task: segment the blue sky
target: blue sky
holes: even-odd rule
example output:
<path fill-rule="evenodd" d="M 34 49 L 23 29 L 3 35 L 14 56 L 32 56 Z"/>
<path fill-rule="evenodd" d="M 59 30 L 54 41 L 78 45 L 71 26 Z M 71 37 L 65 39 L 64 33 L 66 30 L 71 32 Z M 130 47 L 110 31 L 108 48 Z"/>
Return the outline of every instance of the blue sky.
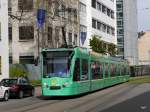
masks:
<path fill-rule="evenodd" d="M 137 0 L 137 5 L 138 9 L 137 13 L 138 11 L 138 31 L 150 30 L 150 0 Z"/>

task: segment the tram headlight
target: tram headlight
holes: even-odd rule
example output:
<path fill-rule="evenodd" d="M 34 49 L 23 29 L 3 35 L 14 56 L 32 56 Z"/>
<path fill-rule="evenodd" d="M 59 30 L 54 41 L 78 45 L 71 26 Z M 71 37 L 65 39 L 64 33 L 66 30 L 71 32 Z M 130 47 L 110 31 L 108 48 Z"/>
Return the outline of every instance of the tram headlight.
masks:
<path fill-rule="evenodd" d="M 42 84 L 44 85 L 44 87 L 48 88 L 48 84 L 46 83 Z"/>
<path fill-rule="evenodd" d="M 65 87 L 69 86 L 69 83 L 67 82 L 66 81 L 63 85 L 63 87 Z"/>

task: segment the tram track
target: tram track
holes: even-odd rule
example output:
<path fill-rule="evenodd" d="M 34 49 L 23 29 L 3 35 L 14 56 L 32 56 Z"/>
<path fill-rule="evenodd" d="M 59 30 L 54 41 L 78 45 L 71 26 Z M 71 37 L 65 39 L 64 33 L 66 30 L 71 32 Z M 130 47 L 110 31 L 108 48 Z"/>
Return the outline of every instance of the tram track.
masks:
<path fill-rule="evenodd" d="M 113 95 L 106 98 L 102 98 L 106 100 L 102 100 L 104 101 L 100 103 L 96 102 L 98 103 L 93 107 L 89 109 L 87 109 L 89 110 L 85 112 L 95 112 L 93 110 L 97 111 L 99 108 L 99 106 L 103 107 L 100 109 L 102 110 L 106 108 L 104 107 L 107 103 L 107 106 L 110 102 L 111 101 L 115 98 L 116 98 L 116 100 L 121 98 L 121 97 L 125 95 L 129 92 L 133 90 L 132 89 L 136 88 L 137 87 L 139 86 L 137 85 L 132 86 L 134 87 L 128 88 L 118 93 L 113 94 Z"/>
<path fill-rule="evenodd" d="M 47 106 L 47 105 L 51 105 L 56 104 L 59 102 L 59 103 L 65 101 L 63 100 L 57 100 L 51 101 L 53 100 L 44 101 L 46 100 L 42 101 L 42 100 L 39 102 L 34 102 L 34 104 L 24 104 L 23 106 L 16 108 L 11 109 L 11 111 L 12 112 L 26 112 L 36 109 Z M 11 112 L 7 110 L 6 110 L 2 111 L 5 112 Z M 19 104 L 18 103 L 18 105 L 19 105 Z M 9 108 L 9 110 L 10 110 L 10 109 Z"/>
<path fill-rule="evenodd" d="M 81 111 L 85 109 L 85 108 L 87 109 L 86 112 L 93 112 L 92 110 L 96 108 L 98 106 L 103 104 L 107 104 L 107 102 L 108 102 L 112 99 L 114 99 L 114 97 L 118 97 L 118 98 L 123 95 L 124 95 L 131 90 L 139 86 L 139 84 L 133 85 L 132 84 L 129 88 L 125 83 L 126 87 L 123 88 L 125 89 L 122 88 L 118 91 L 119 88 L 118 87 L 110 91 L 106 91 L 108 92 L 112 95 L 107 94 L 109 95 L 104 94 L 99 96 L 99 95 L 96 97 L 92 99 L 87 100 L 73 107 L 66 110 L 65 112 L 78 112 L 78 110 Z M 92 102 L 96 102 L 96 106 L 93 107 L 93 104 L 91 107 L 91 103 L 94 103 Z M 102 99 L 99 99 L 100 98 Z M 101 101 L 103 102 L 100 102 Z"/>
<path fill-rule="evenodd" d="M 138 96 L 141 94 L 142 94 L 147 91 L 150 91 L 149 84 L 131 84 L 125 83 L 123 84 L 122 84 L 107 88 L 94 92 L 83 95 L 80 95 L 76 97 L 45 97 L 40 97 L 30 98 L 18 100 L 16 105 L 18 105 L 19 106 L 15 106 L 15 104 L 11 107 L 4 111 L 3 110 L 8 107 L 5 104 L 5 108 L 2 108 L 2 112 L 99 112 L 111 107 L 112 106 L 125 101 L 136 96 Z M 19 102 L 23 103 L 19 105 Z M 13 100 L 12 100 L 13 102 L 15 101 Z M 19 108 L 14 108 L 17 107 Z"/>

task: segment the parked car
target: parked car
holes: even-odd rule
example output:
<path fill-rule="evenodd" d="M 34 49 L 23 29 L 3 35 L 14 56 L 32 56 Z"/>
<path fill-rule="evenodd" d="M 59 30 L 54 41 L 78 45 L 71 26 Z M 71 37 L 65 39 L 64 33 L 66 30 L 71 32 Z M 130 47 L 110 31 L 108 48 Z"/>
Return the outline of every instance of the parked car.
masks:
<path fill-rule="evenodd" d="M 22 98 L 25 96 L 34 96 L 34 87 L 33 86 L 29 84 L 28 80 L 25 79 L 27 78 L 21 78 L 23 77 L 19 78 L 7 79 L 3 79 L 1 82 L 1 84 L 5 86 L 5 87 L 9 87 L 9 95 L 12 96 L 16 96 L 21 99 Z"/>
<path fill-rule="evenodd" d="M 0 99 L 5 100 L 3 101 L 8 101 L 9 97 L 9 87 L 6 87 L 1 84 L 1 81 L 0 83 Z"/>

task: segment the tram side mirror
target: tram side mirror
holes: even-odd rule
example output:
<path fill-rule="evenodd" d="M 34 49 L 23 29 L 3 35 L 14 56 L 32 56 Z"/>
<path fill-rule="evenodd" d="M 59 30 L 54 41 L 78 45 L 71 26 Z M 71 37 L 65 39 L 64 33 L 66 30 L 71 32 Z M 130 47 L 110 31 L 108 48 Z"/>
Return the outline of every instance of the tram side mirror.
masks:
<path fill-rule="evenodd" d="M 42 52 L 43 57 L 46 57 L 46 52 Z"/>

